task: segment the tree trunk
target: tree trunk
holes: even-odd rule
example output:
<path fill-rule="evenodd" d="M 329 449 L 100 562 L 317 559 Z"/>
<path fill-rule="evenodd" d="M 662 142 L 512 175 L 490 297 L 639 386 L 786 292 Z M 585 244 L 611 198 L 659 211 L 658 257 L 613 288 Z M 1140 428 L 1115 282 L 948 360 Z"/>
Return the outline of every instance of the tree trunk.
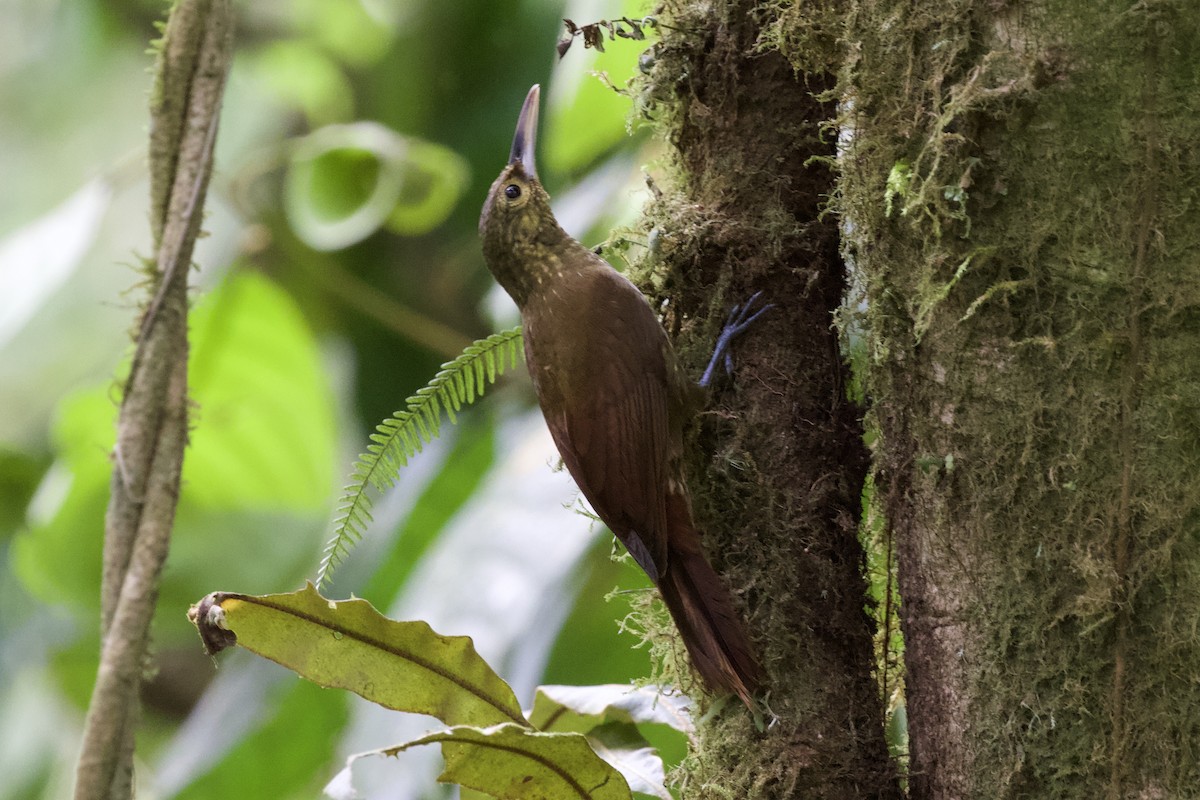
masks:
<path fill-rule="evenodd" d="M 873 672 L 872 624 L 865 607 L 864 559 L 858 536 L 861 490 L 868 463 L 858 410 L 846 397 L 847 376 L 831 319 L 842 300 L 845 280 L 836 220 L 818 216 L 834 187 L 834 136 L 821 131 L 837 108 L 823 93 L 835 84 L 829 69 L 797 73 L 781 54 L 760 49 L 768 6 L 731 1 L 672 4 L 659 15 L 661 36 L 640 101 L 670 145 L 668 179 L 660 181 L 646 223 L 651 255 L 634 268 L 652 298 L 669 299 L 667 321 L 682 356 L 699 374 L 729 308 L 761 290 L 775 306 L 736 344 L 734 376 L 720 378 L 699 425 L 690 485 L 710 556 L 739 597 L 769 676 L 767 704 L 776 718 L 761 732 L 740 708 L 713 715 L 703 726 L 700 750 L 684 764 L 685 798 L 899 798 L 898 784 L 884 744 L 881 707 Z M 834 43 L 820 40 L 823 56 L 832 58 Z"/>
<path fill-rule="evenodd" d="M 858 0 L 847 34 L 856 55 L 847 72 L 853 131 L 841 190 L 855 259 L 869 286 L 870 384 L 881 441 L 877 475 L 898 549 L 905 634 L 912 798 L 1184 798 L 1200 794 L 1200 335 L 1200 17 L 1189 3 L 1098 0 L 916 4 Z"/>

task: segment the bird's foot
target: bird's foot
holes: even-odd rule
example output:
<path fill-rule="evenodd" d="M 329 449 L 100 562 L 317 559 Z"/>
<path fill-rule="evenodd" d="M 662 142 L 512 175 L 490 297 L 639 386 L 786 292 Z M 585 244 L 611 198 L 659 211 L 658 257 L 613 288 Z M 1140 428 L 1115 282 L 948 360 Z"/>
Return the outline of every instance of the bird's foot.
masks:
<path fill-rule="evenodd" d="M 759 290 L 743 304 L 734 306 L 718 339 L 712 356 L 700 380 L 700 386 L 708 387 L 715 376 L 716 369 L 719 364 L 724 366 L 726 374 L 733 373 L 733 363 L 730 350 L 733 340 L 748 328 L 762 315 L 773 308 L 773 303 L 757 307 L 763 293 Z"/>

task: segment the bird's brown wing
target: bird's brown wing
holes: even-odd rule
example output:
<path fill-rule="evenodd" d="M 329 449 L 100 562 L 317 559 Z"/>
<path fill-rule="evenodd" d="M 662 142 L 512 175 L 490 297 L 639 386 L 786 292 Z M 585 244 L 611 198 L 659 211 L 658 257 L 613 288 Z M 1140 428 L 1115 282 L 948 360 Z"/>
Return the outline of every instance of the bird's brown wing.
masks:
<path fill-rule="evenodd" d="M 705 557 L 691 518 L 690 505 L 679 469 L 683 420 L 689 392 L 660 324 L 638 291 L 616 274 L 574 276 L 548 303 L 535 298 L 524 308 L 526 352 L 545 417 L 565 464 L 598 515 L 604 520 L 656 583 L 698 671 L 713 689 L 737 693 L 749 707 L 762 674 L 730 594 Z"/>
<path fill-rule="evenodd" d="M 675 478 L 671 462 L 680 448 L 678 423 L 671 415 L 681 413 L 672 381 L 677 380 L 667 339 L 655 315 L 637 290 L 617 273 L 596 272 L 561 290 L 556 302 L 540 313 L 537 302 L 526 308 L 525 323 L 529 361 L 546 420 L 563 460 L 590 504 L 656 582 L 666 568 L 668 543 L 668 492 L 683 492 Z M 543 341 L 543 330 L 559 332 L 554 341 Z"/>

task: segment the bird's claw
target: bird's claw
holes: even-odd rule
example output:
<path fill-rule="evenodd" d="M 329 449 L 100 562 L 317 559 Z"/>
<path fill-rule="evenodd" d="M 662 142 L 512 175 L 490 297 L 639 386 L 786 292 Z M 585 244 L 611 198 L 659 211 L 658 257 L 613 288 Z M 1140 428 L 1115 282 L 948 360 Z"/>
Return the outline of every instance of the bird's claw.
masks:
<path fill-rule="evenodd" d="M 713 378 L 717 365 L 723 363 L 727 375 L 733 373 L 733 362 L 730 352 L 730 347 L 734 339 L 754 323 L 761 315 L 775 307 L 773 303 L 754 308 L 764 292 L 758 291 L 745 302 L 734 306 L 718 338 L 713 355 L 700 381 L 702 387 L 709 386 Z"/>
<path fill-rule="evenodd" d="M 761 290 L 756 292 L 743 304 L 735 305 L 731 311 L 725 326 L 726 330 L 732 329 L 735 335 L 743 330 L 762 314 L 774 307 L 773 304 L 768 304 L 753 312 L 754 305 L 759 301 L 763 294 Z"/>

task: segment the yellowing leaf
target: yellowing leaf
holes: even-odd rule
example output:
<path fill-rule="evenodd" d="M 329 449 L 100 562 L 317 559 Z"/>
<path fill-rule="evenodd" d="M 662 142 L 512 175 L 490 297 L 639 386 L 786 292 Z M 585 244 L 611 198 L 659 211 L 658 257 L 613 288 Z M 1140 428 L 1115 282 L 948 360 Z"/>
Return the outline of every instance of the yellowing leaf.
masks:
<path fill-rule="evenodd" d="M 513 691 L 476 652 L 469 637 L 439 636 L 424 621 L 402 622 L 388 620 L 363 599 L 334 602 L 323 598 L 311 584 L 299 592 L 259 596 L 225 593 L 210 594 L 189 613 L 211 652 L 225 647 L 234 637 L 239 645 L 288 668 L 319 685 L 346 689 L 390 709 L 432 715 L 449 725 L 491 725 L 506 721 L 527 725 Z"/>

